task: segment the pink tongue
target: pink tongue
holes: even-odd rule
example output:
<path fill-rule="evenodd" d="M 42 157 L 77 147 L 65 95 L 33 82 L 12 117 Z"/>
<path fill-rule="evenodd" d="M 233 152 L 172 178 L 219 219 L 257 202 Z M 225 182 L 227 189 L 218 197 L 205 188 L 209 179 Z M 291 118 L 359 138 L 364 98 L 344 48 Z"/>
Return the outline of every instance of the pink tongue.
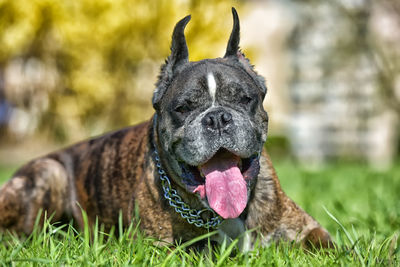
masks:
<path fill-rule="evenodd" d="M 239 158 L 229 153 L 222 153 L 215 156 L 201 167 L 201 170 L 206 177 L 205 186 L 207 198 L 211 208 L 215 211 L 222 217 L 225 219 L 230 218 L 237 218 L 245 208 L 247 204 L 247 188 L 246 183 L 237 165 L 239 160 Z"/>

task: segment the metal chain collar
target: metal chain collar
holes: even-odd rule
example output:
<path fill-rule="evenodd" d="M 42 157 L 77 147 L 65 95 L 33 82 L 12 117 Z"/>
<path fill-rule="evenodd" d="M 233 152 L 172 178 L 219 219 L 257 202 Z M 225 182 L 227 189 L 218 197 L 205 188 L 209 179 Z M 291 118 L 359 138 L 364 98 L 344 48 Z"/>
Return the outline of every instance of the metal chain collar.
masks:
<path fill-rule="evenodd" d="M 222 223 L 222 218 L 211 209 L 207 208 L 201 210 L 191 209 L 188 204 L 182 201 L 176 190 L 172 188 L 169 178 L 166 174 L 161 165 L 160 159 L 156 150 L 154 150 L 155 156 L 156 164 L 164 193 L 164 197 L 168 200 L 170 206 L 174 208 L 176 212 L 180 214 L 182 218 L 186 219 L 189 224 L 193 224 L 198 227 L 202 227 L 207 229 L 211 228 L 215 228 Z M 205 222 L 201 216 L 202 212 L 210 212 L 212 215 L 211 219 Z"/>

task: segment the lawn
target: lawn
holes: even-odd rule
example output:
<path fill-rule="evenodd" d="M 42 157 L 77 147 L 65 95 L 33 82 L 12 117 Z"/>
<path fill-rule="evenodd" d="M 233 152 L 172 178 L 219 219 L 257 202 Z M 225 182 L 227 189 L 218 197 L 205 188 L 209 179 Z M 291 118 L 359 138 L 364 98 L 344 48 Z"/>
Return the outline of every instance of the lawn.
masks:
<path fill-rule="evenodd" d="M 103 233 L 100 226 L 94 232 L 92 240 L 88 230 L 77 232 L 69 225 L 63 228 L 46 224 L 45 231 L 37 231 L 25 240 L 13 238 L 7 235 L 0 236 L 0 263 L 5 266 L 18 265 L 33 265 L 44 263 L 59 265 L 154 265 L 168 266 L 173 265 L 205 266 L 214 265 L 246 265 L 273 266 L 300 265 L 305 266 L 340 265 L 371 266 L 378 265 L 399 266 L 400 262 L 400 189 L 400 164 L 385 172 L 378 172 L 360 164 L 340 164 L 328 166 L 318 171 L 308 171 L 289 161 L 282 161 L 275 164 L 283 187 L 286 193 L 330 231 L 339 247 L 331 252 L 306 252 L 292 244 L 285 243 L 273 244 L 266 248 L 257 248 L 252 252 L 244 254 L 235 252 L 235 246 L 222 246 L 215 249 L 211 255 L 204 252 L 195 252 L 183 249 L 189 244 L 182 244 L 174 249 L 154 246 L 154 240 L 139 233 L 134 225 L 128 230 L 116 229 L 121 234 L 116 238 L 113 233 Z M 0 171 L 0 183 L 4 182 L 14 169 L 2 167 Z M 129 237 L 136 233 L 137 238 L 134 242 Z"/>

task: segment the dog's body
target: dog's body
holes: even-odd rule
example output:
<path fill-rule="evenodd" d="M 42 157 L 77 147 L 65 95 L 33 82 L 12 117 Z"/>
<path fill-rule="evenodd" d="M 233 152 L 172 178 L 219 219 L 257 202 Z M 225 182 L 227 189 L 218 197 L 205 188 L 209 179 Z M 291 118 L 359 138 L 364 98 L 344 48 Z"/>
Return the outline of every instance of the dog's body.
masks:
<path fill-rule="evenodd" d="M 241 249 L 249 249 L 257 235 L 261 235 L 263 244 L 280 239 L 309 243 L 315 246 L 331 246 L 329 234 L 312 218 L 287 197 L 282 190 L 269 158 L 263 148 L 267 133 L 268 117 L 261 104 L 267 91 L 263 79 L 257 75 L 242 53 L 238 51 L 239 35 L 239 21 L 234 9 L 234 26 L 224 58 L 204 60 L 190 63 L 183 31 L 190 17 L 186 17 L 177 24 L 174 31 L 170 57 L 162 69 L 153 98 L 156 115 L 148 122 L 83 142 L 32 161 L 20 169 L 9 182 L 0 189 L 0 228 L 30 233 L 39 210 L 44 209 L 49 214 L 54 214 L 53 221 L 73 218 L 79 226 L 83 228 L 82 209 L 86 211 L 90 225 L 97 219 L 107 226 L 116 225 L 121 211 L 125 227 L 135 219 L 135 209 L 139 213 L 141 229 L 149 235 L 171 242 L 177 240 L 186 241 L 217 228 L 219 233 L 215 240 L 241 237 Z M 252 234 L 242 235 L 247 229 L 257 228 Z"/>

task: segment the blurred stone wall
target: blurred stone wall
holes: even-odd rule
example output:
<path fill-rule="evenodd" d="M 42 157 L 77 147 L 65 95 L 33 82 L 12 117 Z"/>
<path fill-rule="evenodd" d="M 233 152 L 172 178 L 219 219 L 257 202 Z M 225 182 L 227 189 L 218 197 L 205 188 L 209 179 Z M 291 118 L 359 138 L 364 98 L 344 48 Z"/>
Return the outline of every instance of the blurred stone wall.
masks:
<path fill-rule="evenodd" d="M 313 163 L 319 163 L 332 159 L 344 158 L 353 159 L 367 159 L 371 164 L 382 167 L 390 164 L 397 150 L 398 128 L 398 117 L 392 108 L 388 106 L 379 88 L 386 85 L 380 83 L 380 78 L 385 70 L 380 67 L 376 57 L 376 46 L 373 42 L 371 27 L 376 21 L 371 20 L 375 11 L 380 5 L 372 5 L 372 1 L 354 0 L 347 1 L 308 1 L 306 5 L 300 1 L 295 2 L 293 8 L 296 19 L 294 28 L 289 39 L 289 46 L 292 62 L 293 73 L 290 83 L 290 93 L 293 105 L 293 110 L 289 133 L 292 143 L 293 151 L 298 159 L 308 164 Z M 399 27 L 392 34 L 400 34 Z"/>
<path fill-rule="evenodd" d="M 266 107 L 271 117 L 270 134 L 284 134 L 289 138 L 294 156 L 301 162 L 309 166 L 315 166 L 331 160 L 351 159 L 364 160 L 377 167 L 385 168 L 390 165 L 398 152 L 400 100 L 400 5 L 395 1 L 339 0 L 325 1 L 250 1 L 246 7 L 249 12 L 245 19 L 243 29 L 243 44 L 257 55 L 253 61 L 257 69 L 266 77 L 269 90 L 266 102 Z"/>

